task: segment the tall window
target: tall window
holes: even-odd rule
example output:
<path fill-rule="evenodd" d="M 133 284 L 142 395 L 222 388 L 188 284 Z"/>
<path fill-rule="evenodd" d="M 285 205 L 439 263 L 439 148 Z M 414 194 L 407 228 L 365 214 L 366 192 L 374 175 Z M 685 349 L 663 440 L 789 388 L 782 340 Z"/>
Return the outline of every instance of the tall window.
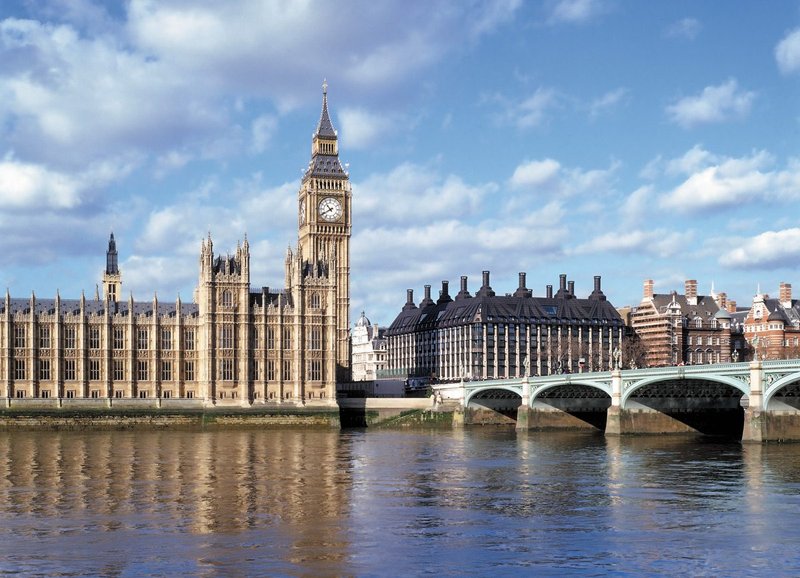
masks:
<path fill-rule="evenodd" d="M 266 346 L 267 349 L 275 349 L 275 329 L 272 327 L 268 327 L 267 330 L 266 337 L 267 341 Z"/>
<path fill-rule="evenodd" d="M 318 309 L 320 306 L 320 296 L 318 293 L 314 293 L 311 297 L 310 304 L 311 308 Z"/>
<path fill-rule="evenodd" d="M 39 379 L 42 381 L 49 381 L 51 378 L 51 369 L 50 360 L 39 360 Z"/>
<path fill-rule="evenodd" d="M 322 347 L 322 333 L 321 328 L 317 327 L 312 327 L 310 334 L 310 349 L 315 350 L 320 350 Z"/>
<path fill-rule="evenodd" d="M 89 328 L 89 345 L 90 349 L 100 349 L 100 329 L 96 327 Z"/>
<path fill-rule="evenodd" d="M 22 380 L 26 379 L 26 363 L 24 359 L 15 359 L 15 380 Z"/>
<path fill-rule="evenodd" d="M 96 381 L 100 380 L 100 360 L 89 360 L 89 380 Z"/>
<path fill-rule="evenodd" d="M 113 330 L 113 348 L 116 350 L 120 350 L 124 348 L 124 329 L 120 327 L 115 327 Z"/>
<path fill-rule="evenodd" d="M 64 345 L 66 349 L 75 349 L 76 345 L 76 328 L 73 326 L 66 326 L 64 332 Z"/>
<path fill-rule="evenodd" d="M 258 328 L 254 328 L 253 327 L 251 337 L 252 335 L 252 340 L 253 348 L 257 349 L 258 347 L 259 349 L 259 333 Z"/>
<path fill-rule="evenodd" d="M 274 360 L 267 360 L 267 380 L 272 381 L 276 380 L 276 375 L 275 362 Z"/>
<path fill-rule="evenodd" d="M 229 290 L 225 290 L 222 294 L 222 306 L 228 308 L 232 307 L 232 295 L 230 291 Z"/>
<path fill-rule="evenodd" d="M 233 349 L 234 345 L 234 327 L 227 325 L 221 328 L 221 347 L 224 349 Z"/>
<path fill-rule="evenodd" d="M 184 377 L 186 381 L 194 381 L 195 377 L 194 368 L 194 361 L 184 361 Z"/>
<path fill-rule="evenodd" d="M 253 360 L 252 363 L 252 380 L 256 380 L 260 379 L 260 365 L 258 361 L 259 360 Z"/>
<path fill-rule="evenodd" d="M 290 381 L 291 379 L 291 361 L 289 360 L 284 360 L 283 365 L 283 374 L 282 379 L 285 381 Z"/>
<path fill-rule="evenodd" d="M 234 372 L 234 361 L 231 359 L 222 359 L 221 374 L 222 372 L 221 379 L 224 381 L 231 381 L 235 379 Z"/>
<path fill-rule="evenodd" d="M 310 366 L 309 379 L 313 381 L 322 381 L 322 360 L 310 360 Z"/>
<path fill-rule="evenodd" d="M 64 379 L 68 381 L 72 381 L 76 380 L 76 361 L 73 359 L 66 359 L 64 362 Z"/>
<path fill-rule="evenodd" d="M 283 350 L 290 350 L 292 347 L 291 340 L 292 342 L 292 335 L 291 328 L 286 327 L 283 331 Z"/>
<path fill-rule="evenodd" d="M 124 380 L 124 360 L 113 360 L 113 379 L 116 381 L 120 381 Z"/>
<path fill-rule="evenodd" d="M 149 369 L 147 360 L 138 360 L 138 366 L 137 377 L 139 381 L 147 381 L 149 378 Z"/>
<path fill-rule="evenodd" d="M 167 329 L 162 329 L 161 334 L 161 350 L 172 350 L 172 334 L 171 330 Z"/>
<path fill-rule="evenodd" d="M 195 333 L 193 329 L 187 329 L 184 334 L 185 348 L 187 350 L 195 350 Z"/>
<path fill-rule="evenodd" d="M 26 329 L 24 325 L 15 325 L 14 332 L 14 343 L 16 348 L 22 348 L 26 347 Z"/>
<path fill-rule="evenodd" d="M 40 349 L 49 349 L 51 345 L 50 332 L 50 328 L 42 325 L 39 329 L 39 345 Z"/>
<path fill-rule="evenodd" d="M 139 329 L 137 332 L 137 350 L 148 350 L 148 329 Z"/>
<path fill-rule="evenodd" d="M 172 365 L 171 361 L 161 361 L 161 381 L 172 381 Z"/>

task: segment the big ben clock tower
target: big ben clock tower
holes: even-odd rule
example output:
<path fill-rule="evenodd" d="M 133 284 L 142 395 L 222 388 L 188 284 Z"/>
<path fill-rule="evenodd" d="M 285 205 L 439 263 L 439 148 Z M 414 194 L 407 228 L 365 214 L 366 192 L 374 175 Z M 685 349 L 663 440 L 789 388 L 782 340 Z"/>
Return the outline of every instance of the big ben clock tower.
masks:
<path fill-rule="evenodd" d="M 312 140 L 312 156 L 302 180 L 298 195 L 299 249 L 306 269 L 327 275 L 335 284 L 336 347 L 337 381 L 346 381 L 350 379 L 349 300 L 349 244 L 351 233 L 351 204 L 352 192 L 348 174 L 339 160 L 338 139 L 329 116 L 327 101 L 327 82 L 323 86 L 323 96 L 321 116 Z"/>

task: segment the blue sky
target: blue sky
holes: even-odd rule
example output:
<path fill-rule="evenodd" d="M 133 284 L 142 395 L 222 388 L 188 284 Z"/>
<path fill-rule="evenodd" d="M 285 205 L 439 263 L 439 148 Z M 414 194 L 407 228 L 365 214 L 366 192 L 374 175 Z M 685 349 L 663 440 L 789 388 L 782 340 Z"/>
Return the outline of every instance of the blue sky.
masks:
<path fill-rule="evenodd" d="M 593 275 L 603 276 L 603 289 L 616 306 L 639 303 L 644 279 L 654 278 L 656 292 L 682 290 L 685 278 L 698 279 L 700 292 L 723 291 L 743 306 L 758 289 L 775 294 L 781 281 L 800 288 L 800 2 L 570 0 L 319 2 L 146 0 L 106 3 L 87 0 L 4 1 L 0 6 L 0 227 L 1 279 L 15 297 L 93 294 L 102 271 L 109 231 L 117 237 L 124 292 L 140 300 L 190 300 L 197 281 L 200 241 L 210 230 L 218 252 L 232 252 L 246 233 L 251 245 L 252 286 L 282 287 L 284 251 L 296 242 L 296 203 L 301 171 L 310 159 L 310 138 L 319 117 L 322 79 L 328 80 L 330 109 L 354 188 L 351 322 L 363 308 L 375 323 L 389 324 L 404 303 L 406 287 L 420 300 L 423 286 L 469 276 L 470 291 L 478 290 L 481 270 L 491 270 L 494 291 L 512 293 L 523 270 L 536 296 L 566 272 L 581 297 L 591 292 Z"/>

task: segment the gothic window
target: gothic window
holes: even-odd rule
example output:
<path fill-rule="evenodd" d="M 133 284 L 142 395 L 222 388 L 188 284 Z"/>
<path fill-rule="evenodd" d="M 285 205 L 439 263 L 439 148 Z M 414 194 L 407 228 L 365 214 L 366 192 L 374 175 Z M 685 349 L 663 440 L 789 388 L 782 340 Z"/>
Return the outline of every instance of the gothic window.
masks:
<path fill-rule="evenodd" d="M 64 345 L 66 349 L 74 349 L 76 342 L 76 328 L 71 326 L 67 326 L 64 331 Z"/>
<path fill-rule="evenodd" d="M 310 350 L 320 350 L 322 347 L 322 330 L 318 327 L 312 327 L 310 334 Z"/>
<path fill-rule="evenodd" d="M 234 345 L 234 327 L 227 325 L 221 328 L 220 346 L 224 349 L 233 349 Z"/>
<path fill-rule="evenodd" d="M 275 361 L 273 360 L 267 360 L 267 380 L 272 381 L 276 380 Z"/>
<path fill-rule="evenodd" d="M 258 328 L 253 328 L 252 331 L 252 340 L 253 348 L 259 348 L 259 333 Z"/>
<path fill-rule="evenodd" d="M 161 381 L 172 381 L 172 365 L 171 361 L 161 361 Z"/>
<path fill-rule="evenodd" d="M 172 350 L 172 334 L 171 330 L 167 329 L 162 329 L 161 334 L 161 350 Z"/>
<path fill-rule="evenodd" d="M 291 328 L 286 327 L 283 331 L 283 350 L 290 350 L 292 347 L 292 335 Z"/>
<path fill-rule="evenodd" d="M 310 363 L 309 379 L 313 381 L 322 381 L 322 364 L 321 360 L 311 360 Z"/>
<path fill-rule="evenodd" d="M 68 359 L 64 361 L 64 379 L 68 381 L 72 381 L 76 380 L 76 363 L 74 359 Z"/>
<path fill-rule="evenodd" d="M 120 327 L 116 327 L 113 331 L 113 346 L 114 350 L 122 350 L 124 347 L 124 329 Z"/>
<path fill-rule="evenodd" d="M 39 360 L 39 379 L 43 381 L 47 381 L 51 379 L 50 367 L 50 360 Z"/>
<path fill-rule="evenodd" d="M 221 379 L 224 381 L 232 381 L 235 379 L 234 372 L 234 361 L 231 359 L 223 359 L 221 369 Z"/>
<path fill-rule="evenodd" d="M 266 349 L 275 349 L 275 330 L 272 326 L 267 329 L 267 342 Z"/>
<path fill-rule="evenodd" d="M 20 348 L 26 347 L 26 329 L 24 325 L 16 325 L 14 329 L 15 341 L 15 347 Z"/>
<path fill-rule="evenodd" d="M 49 327 L 39 327 L 39 345 L 40 349 L 50 349 L 50 331 Z"/>
<path fill-rule="evenodd" d="M 100 332 L 99 328 L 94 327 L 89 329 L 89 345 L 90 349 L 100 349 Z"/>
<path fill-rule="evenodd" d="M 232 307 L 232 295 L 230 291 L 229 290 L 225 290 L 222 294 L 222 306 L 226 308 L 228 308 Z"/>
<path fill-rule="evenodd" d="M 184 366 L 184 377 L 186 381 L 194 381 L 195 377 L 194 372 L 194 361 L 185 361 Z"/>
<path fill-rule="evenodd" d="M 147 360 L 138 360 L 138 368 L 137 377 L 139 381 L 145 381 L 149 379 L 149 368 Z"/>
<path fill-rule="evenodd" d="M 96 381 L 100 380 L 100 360 L 90 360 L 89 365 L 89 380 Z"/>
<path fill-rule="evenodd" d="M 116 381 L 122 381 L 124 378 L 124 362 L 121 360 L 114 360 L 113 365 L 113 379 Z"/>
<path fill-rule="evenodd" d="M 259 360 L 253 360 L 252 363 L 251 367 L 252 371 L 252 379 L 255 380 L 259 380 L 260 378 L 260 365 L 258 361 Z"/>
<path fill-rule="evenodd" d="M 282 377 L 283 381 L 290 381 L 291 379 L 291 361 L 289 360 L 284 360 L 283 365 L 283 373 Z"/>
<path fill-rule="evenodd" d="M 184 336 L 185 340 L 185 350 L 195 350 L 195 333 L 193 329 L 185 330 Z"/>
<path fill-rule="evenodd" d="M 314 292 L 311 296 L 310 301 L 310 307 L 316 309 L 320 308 L 321 304 L 321 299 L 319 294 Z"/>
<path fill-rule="evenodd" d="M 26 365 L 25 360 L 21 359 L 17 359 L 15 362 L 15 380 L 22 380 L 26 379 Z"/>
<path fill-rule="evenodd" d="M 148 329 L 139 329 L 137 333 L 137 350 L 148 350 Z"/>

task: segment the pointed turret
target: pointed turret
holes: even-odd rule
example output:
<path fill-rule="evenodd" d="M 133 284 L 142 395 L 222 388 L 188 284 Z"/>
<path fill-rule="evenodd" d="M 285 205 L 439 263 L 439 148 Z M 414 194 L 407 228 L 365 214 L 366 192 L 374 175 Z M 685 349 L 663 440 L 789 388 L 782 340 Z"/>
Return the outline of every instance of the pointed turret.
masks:
<path fill-rule="evenodd" d="M 312 157 L 304 176 L 304 180 L 313 177 L 346 177 L 347 175 L 338 158 L 338 138 L 337 133 L 333 126 L 329 115 L 327 101 L 327 82 L 323 82 L 323 99 L 321 116 L 312 140 Z"/>
<path fill-rule="evenodd" d="M 106 267 L 103 275 L 102 282 L 104 299 L 116 303 L 121 291 L 121 273 L 118 266 L 118 256 L 114 234 L 112 232 L 109 239 L 106 260 Z M 96 288 L 96 301 L 100 300 L 99 288 Z"/>

